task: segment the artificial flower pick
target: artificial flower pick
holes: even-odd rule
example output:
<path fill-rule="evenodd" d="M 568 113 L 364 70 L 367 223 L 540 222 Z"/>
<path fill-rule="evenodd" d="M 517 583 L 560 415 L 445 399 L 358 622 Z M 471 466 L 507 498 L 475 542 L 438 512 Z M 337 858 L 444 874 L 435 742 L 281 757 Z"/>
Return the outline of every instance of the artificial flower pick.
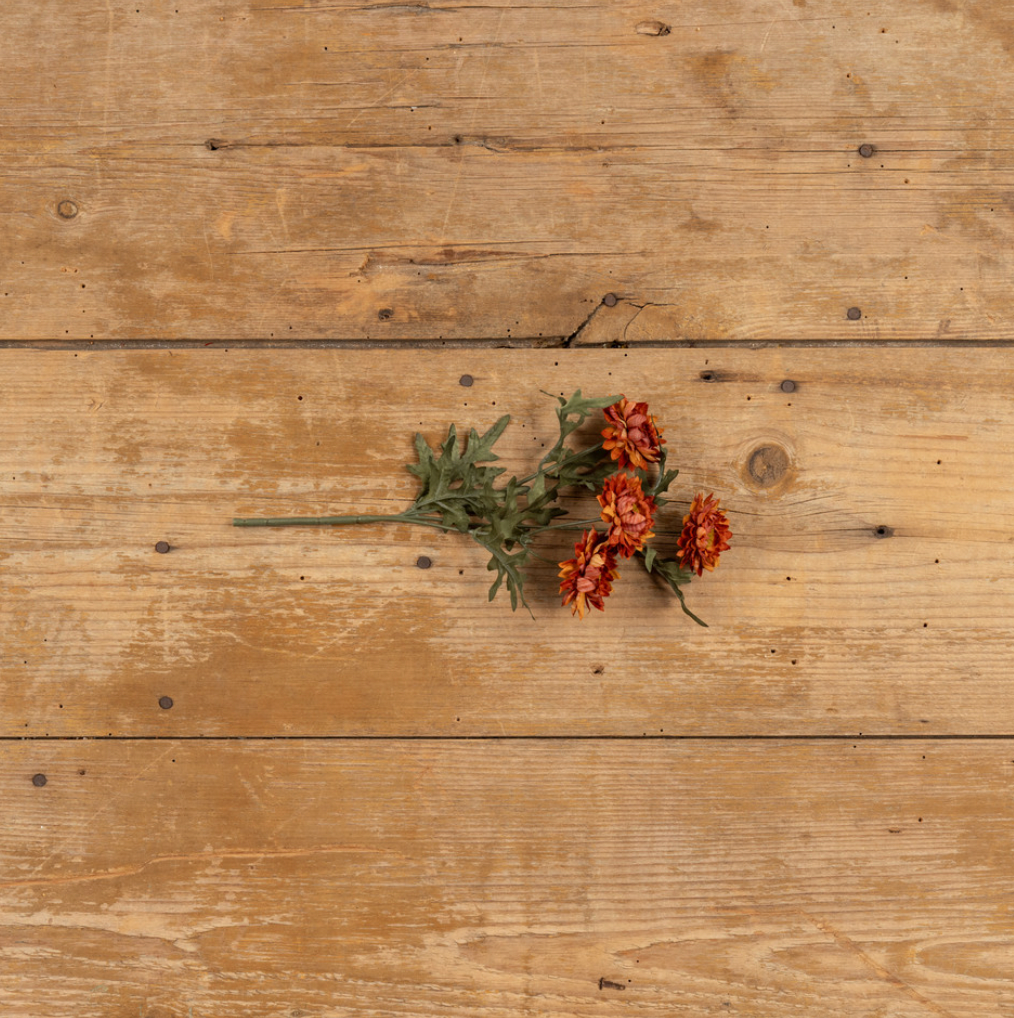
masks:
<path fill-rule="evenodd" d="M 381 522 L 411 523 L 468 535 L 492 555 L 486 568 L 497 573 L 488 593 L 491 602 L 505 582 L 513 609 L 528 606 L 524 597 L 525 567 L 534 556 L 533 541 L 546 530 L 582 529 L 574 557 L 559 564 L 561 602 L 582 620 L 590 606 L 602 611 L 618 575 L 617 560 L 637 557 L 648 573 L 662 578 L 675 593 L 684 612 L 700 625 L 707 625 L 687 608 L 681 587 L 715 568 L 731 537 L 728 520 L 714 495 L 697 494 L 684 518 L 674 558 L 661 558 L 650 542 L 658 510 L 672 500 L 663 497 L 679 471 L 666 469 L 666 441 L 646 403 L 630 401 L 624 396 L 585 399 L 579 390 L 568 399 L 556 397 L 560 436 L 530 475 L 493 487 L 504 469 L 485 465 L 499 458 L 492 449 L 511 419 L 505 414 L 482 436 L 472 428 L 463 449 L 453 425 L 436 453 L 418 432 L 415 437 L 418 462 L 406 468 L 421 480 L 421 489 L 411 507 L 398 514 L 233 519 L 234 526 L 334 525 Z M 574 523 L 556 523 L 568 510 L 553 504 L 570 487 L 595 491 L 601 511 L 598 518 Z M 602 411 L 606 422 L 600 443 L 580 451 L 570 450 L 565 441 L 593 412 Z"/>

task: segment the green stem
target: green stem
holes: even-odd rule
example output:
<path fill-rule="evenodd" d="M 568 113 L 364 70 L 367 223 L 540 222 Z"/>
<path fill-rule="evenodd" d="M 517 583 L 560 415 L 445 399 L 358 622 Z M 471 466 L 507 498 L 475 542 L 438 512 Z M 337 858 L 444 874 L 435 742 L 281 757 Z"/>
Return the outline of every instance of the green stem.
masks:
<path fill-rule="evenodd" d="M 427 498 L 419 499 L 413 504 L 418 508 L 433 505 L 438 505 L 442 502 L 452 501 L 473 501 L 480 496 L 474 491 L 461 493 L 452 491 L 437 497 L 432 496 Z"/>
<path fill-rule="evenodd" d="M 573 523 L 551 525 L 535 528 L 539 533 L 546 530 L 569 530 L 583 529 L 589 526 L 596 526 L 603 522 L 600 517 L 592 520 L 581 521 Z"/>
<path fill-rule="evenodd" d="M 256 526 L 272 527 L 314 525 L 320 526 L 382 522 L 396 522 L 411 523 L 431 527 L 445 531 L 458 529 L 436 521 L 427 520 L 403 514 L 387 514 L 385 515 L 355 515 L 320 517 L 260 518 L 233 518 L 233 525 L 239 527 L 251 527 Z"/>
<path fill-rule="evenodd" d="M 559 566 L 560 563 L 556 560 L 547 557 L 529 549 L 529 554 L 533 557 L 553 566 Z"/>
<path fill-rule="evenodd" d="M 560 464 L 558 458 L 559 453 L 563 451 L 562 438 L 553 449 L 543 457 L 535 471 L 520 481 L 520 485 L 527 485 L 537 477 L 539 473 L 545 473 L 548 478 L 559 479 L 558 474 L 551 470 L 544 471 L 543 468 L 555 454 L 557 456 L 556 467 L 559 468 Z M 601 442 L 596 445 L 579 453 L 575 453 L 565 462 L 569 466 L 594 466 L 603 448 L 603 443 Z"/>

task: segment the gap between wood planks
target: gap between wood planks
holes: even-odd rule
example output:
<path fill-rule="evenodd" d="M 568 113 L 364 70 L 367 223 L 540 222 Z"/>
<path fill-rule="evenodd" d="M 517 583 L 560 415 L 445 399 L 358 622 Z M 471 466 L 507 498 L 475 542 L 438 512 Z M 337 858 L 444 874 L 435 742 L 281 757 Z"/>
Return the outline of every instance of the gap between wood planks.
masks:
<path fill-rule="evenodd" d="M 945 349 L 1014 349 L 1014 340 L 957 340 L 937 339 L 915 340 L 666 340 L 646 342 L 613 342 L 570 347 L 569 337 L 511 338 L 502 339 L 398 340 L 331 339 L 327 340 L 221 340 L 209 341 L 187 340 L 0 340 L 0 350 L 8 349 L 49 351 L 168 350 L 218 349 L 245 350 L 290 349 L 402 350 L 551 349 L 611 350 L 616 349 L 746 349 L 871 348 L 894 349 L 906 348 Z"/>
<path fill-rule="evenodd" d="M 170 741 L 220 742 L 225 741 L 319 741 L 342 742 L 371 741 L 398 742 L 412 741 L 419 742 L 515 742 L 662 741 L 741 742 L 745 741 L 870 742 L 908 741 L 913 742 L 940 741 L 1014 741 L 1014 734 L 917 734 L 913 733 L 872 735 L 854 734 L 787 734 L 675 735 L 663 734 L 625 735 L 605 734 L 581 736 L 544 734 L 540 735 L 515 734 L 461 735 L 407 735 L 385 734 L 363 735 L 220 735 L 214 736 L 194 735 L 40 735 L 0 736 L 0 744 L 27 741 Z"/>

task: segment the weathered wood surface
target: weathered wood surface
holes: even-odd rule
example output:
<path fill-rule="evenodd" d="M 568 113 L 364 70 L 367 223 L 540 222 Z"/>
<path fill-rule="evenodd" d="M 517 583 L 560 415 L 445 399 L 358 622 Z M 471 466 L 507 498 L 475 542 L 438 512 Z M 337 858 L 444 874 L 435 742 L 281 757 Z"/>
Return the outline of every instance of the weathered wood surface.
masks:
<path fill-rule="evenodd" d="M 370 351 L 320 350 L 2 351 L 0 408 L 1 734 L 80 735 L 921 734 L 1014 734 L 1010 681 L 1014 447 L 1010 444 L 1014 362 L 1005 350 L 656 350 L 401 352 L 394 361 Z M 625 565 L 606 610 L 580 621 L 560 607 L 555 562 L 572 554 L 574 534 L 547 535 L 527 589 L 536 619 L 488 597 L 487 552 L 465 538 L 406 525 L 274 530 L 232 528 L 232 517 L 400 511 L 418 490 L 407 469 L 416 430 L 436 445 L 450 422 L 485 429 L 506 411 L 513 419 L 498 448 L 509 474 L 529 472 L 555 428 L 554 404 L 539 388 L 646 398 L 658 415 L 681 473 L 657 528 L 659 553 L 673 555 L 686 504 L 698 490 L 714 491 L 728 510 L 735 537 L 716 572 L 688 587 L 688 602 L 711 626 L 700 630 L 636 564 Z"/>
<path fill-rule="evenodd" d="M 1004 1018 L 1014 1010 L 1014 944 L 1011 937 L 1012 753 L 1004 743 L 920 741 L 888 744 L 788 741 L 711 744 L 624 742 L 67 742 L 0 745 L 0 781 L 6 819 L 0 832 L 0 1007 L 8 1018 L 202 1018 L 391 1015 L 733 1015 L 916 1018 Z"/>
<path fill-rule="evenodd" d="M 578 343 L 706 338 L 1011 338 L 1014 135 L 1006 102 L 1014 89 L 1014 9 L 1008 0 L 749 0 L 501 4 L 87 0 L 70 3 L 7 3 L 0 49 L 0 339 L 169 338 L 571 339 Z"/>

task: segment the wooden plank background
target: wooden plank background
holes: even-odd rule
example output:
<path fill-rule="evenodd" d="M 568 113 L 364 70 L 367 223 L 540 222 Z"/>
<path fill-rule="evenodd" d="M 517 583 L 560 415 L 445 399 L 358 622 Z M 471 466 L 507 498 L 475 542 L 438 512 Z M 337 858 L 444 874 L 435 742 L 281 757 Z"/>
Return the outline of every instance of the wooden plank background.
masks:
<path fill-rule="evenodd" d="M 17 0 L 7 6 L 0 73 L 1 337 L 22 339 L 195 338 L 475 339 L 592 342 L 691 339 L 1011 339 L 1014 135 L 1007 101 L 1013 90 L 1014 3 L 1001 0 L 690 0 L 686 2 L 387 3 L 212 0 Z"/>
<path fill-rule="evenodd" d="M 1010 406 L 1014 367 L 1005 351 L 835 350 L 674 350 L 653 351 L 402 351 L 378 367 L 375 352 L 319 350 L 6 351 L 11 377 L 0 413 L 2 459 L 0 537 L 8 598 L 2 608 L 12 680 L 3 691 L 0 733 L 12 735 L 543 734 L 1014 734 L 1008 659 L 1014 646 Z M 711 627 L 702 631 L 636 563 L 625 564 L 606 612 L 579 622 L 560 608 L 555 562 L 572 555 L 573 533 L 544 536 L 528 590 L 535 618 L 488 599 L 487 552 L 469 539 L 404 525 L 249 530 L 231 527 L 232 517 L 396 512 L 411 503 L 419 483 L 406 469 L 416 430 L 436 445 L 450 423 L 484 430 L 506 411 L 513 419 L 498 447 L 509 475 L 527 475 L 556 431 L 555 404 L 541 390 L 627 393 L 652 401 L 681 471 L 657 530 L 660 554 L 672 556 L 687 504 L 697 490 L 717 491 L 729 512 L 735 538 L 716 572 L 689 585 L 687 599 Z"/>
<path fill-rule="evenodd" d="M 530 3 L 187 0 L 11 0 L 0 28 L 0 1007 L 3 1018 L 362 1018 L 746 1015 L 756 1018 L 1011 1018 L 1014 1014 L 1014 781 L 1012 325 L 1012 0 L 750 0 Z M 626 565 L 605 612 L 579 621 L 559 606 L 554 562 L 570 554 L 571 537 L 547 538 L 528 585 L 535 618 L 486 600 L 485 554 L 464 539 L 405 526 L 240 531 L 233 516 L 397 511 L 414 497 L 411 438 L 513 417 L 499 449 L 510 472 L 528 472 L 554 428 L 551 393 L 577 390 L 650 400 L 681 472 L 656 532 L 670 554 L 692 494 L 714 490 L 730 514 L 734 538 L 716 573 L 690 584 L 688 602 L 711 626 L 700 630 L 635 566 Z"/>
<path fill-rule="evenodd" d="M 1013 1009 L 1010 866 L 1011 750 L 1007 744 L 917 741 L 891 747 L 790 741 L 711 744 L 580 741 L 536 742 L 167 742 L 76 742 L 3 744 L 3 800 L 19 821 L 5 826 L 5 866 L 0 1002 L 7 1015 L 280 1015 L 688 1015 L 955 1016 L 1006 1015 Z M 47 772 L 48 783 L 39 789 L 23 778 L 34 770 Z"/>

